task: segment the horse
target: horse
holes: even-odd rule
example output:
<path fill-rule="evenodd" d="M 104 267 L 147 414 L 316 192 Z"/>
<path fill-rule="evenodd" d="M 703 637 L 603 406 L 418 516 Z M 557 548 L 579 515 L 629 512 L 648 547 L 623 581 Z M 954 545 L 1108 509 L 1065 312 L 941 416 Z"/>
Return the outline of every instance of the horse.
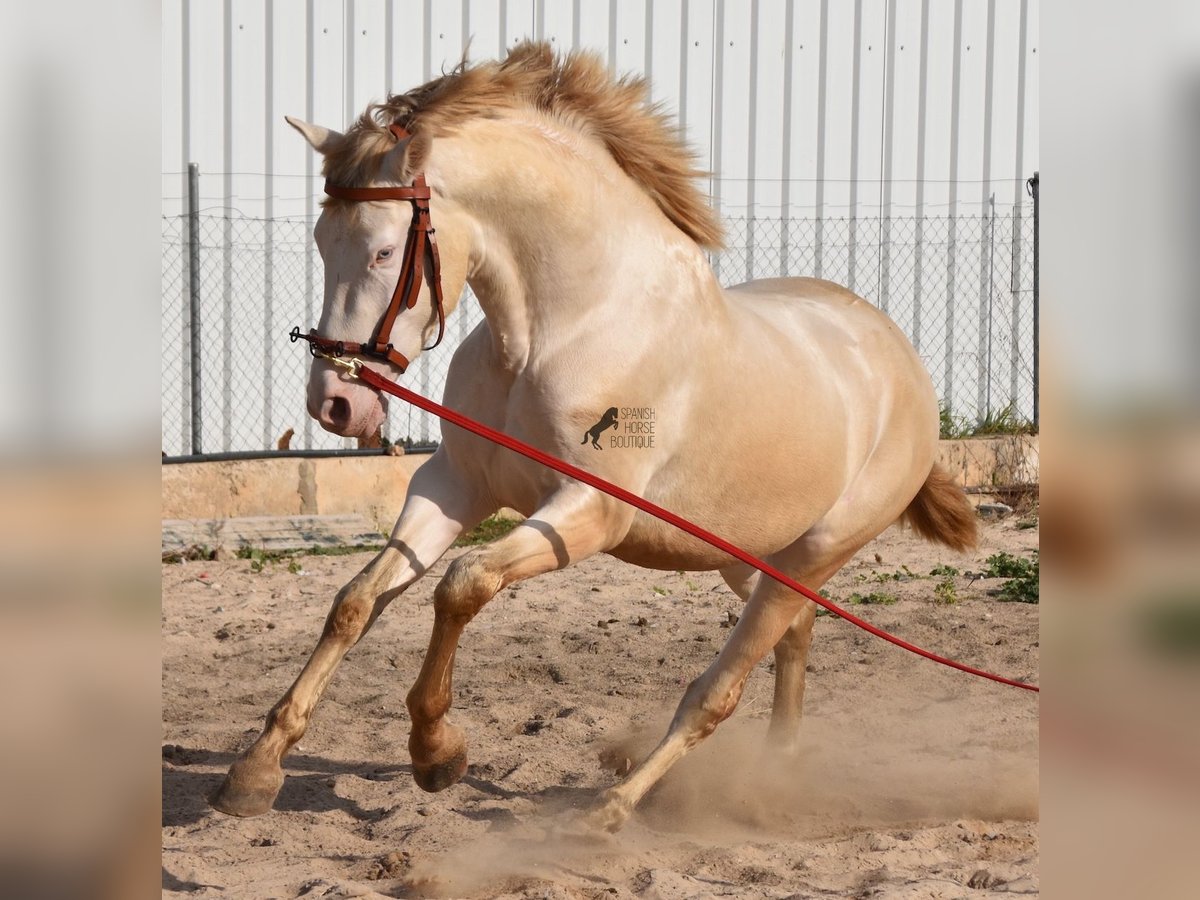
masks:
<path fill-rule="evenodd" d="M 704 252 L 721 247 L 722 227 L 697 184 L 694 160 L 668 116 L 650 103 L 644 79 L 611 77 L 600 57 L 584 52 L 556 55 L 546 43 L 525 42 L 501 60 L 461 65 L 422 86 L 368 107 L 345 132 L 287 118 L 322 158 L 328 196 L 313 230 L 326 275 L 307 392 L 308 411 L 325 429 L 342 436 L 369 437 L 386 416 L 385 397 L 351 377 L 346 365 L 365 365 L 394 381 L 443 326 L 469 283 L 485 316 L 452 356 L 444 403 L 702 525 L 817 590 L 871 539 L 901 520 L 920 536 L 960 551 L 975 545 L 977 520 L 963 491 L 935 461 L 940 419 L 934 386 L 911 342 L 885 314 L 841 286 L 812 278 L 774 278 L 721 288 Z M 616 831 L 667 770 L 735 711 L 748 673 L 772 649 L 777 667 L 766 745 L 779 754 L 796 752 L 816 604 L 724 553 L 589 487 L 447 424 L 438 450 L 415 473 L 387 546 L 336 594 L 317 645 L 294 683 L 268 714 L 262 734 L 237 758 L 209 802 L 221 812 L 246 817 L 269 811 L 283 784 L 283 757 L 302 737 L 316 704 L 343 657 L 393 601 L 427 572 L 461 534 L 504 506 L 526 516 L 511 532 L 452 560 L 434 591 L 435 618 L 426 655 L 406 699 L 413 778 L 421 790 L 442 791 L 460 780 L 468 768 L 465 731 L 448 719 L 456 645 L 469 622 L 505 587 L 603 553 L 654 570 L 718 571 L 746 606 L 713 663 L 689 683 L 662 741 L 582 814 L 588 827 Z M 614 402 L 653 413 L 654 441 L 597 454 L 577 440 Z"/>
<path fill-rule="evenodd" d="M 617 407 L 610 407 L 603 415 L 600 420 L 585 432 L 581 445 L 586 444 L 590 441 L 595 449 L 603 449 L 599 442 L 599 437 L 602 432 L 611 429 L 616 430 L 619 426 L 618 419 L 619 413 Z"/>

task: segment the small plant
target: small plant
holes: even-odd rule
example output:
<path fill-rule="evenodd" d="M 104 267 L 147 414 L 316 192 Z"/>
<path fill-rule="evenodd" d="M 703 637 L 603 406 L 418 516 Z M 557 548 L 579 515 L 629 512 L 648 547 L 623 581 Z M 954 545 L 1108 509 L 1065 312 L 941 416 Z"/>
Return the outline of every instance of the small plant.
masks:
<path fill-rule="evenodd" d="M 939 405 L 939 436 L 943 439 L 957 439 L 982 436 L 1035 434 L 1036 430 L 1032 423 L 1024 419 L 1017 413 L 1015 401 L 1012 401 L 996 412 L 989 410 L 981 417 L 973 422 L 965 417 L 954 415 L 950 403 L 944 402 Z"/>
<path fill-rule="evenodd" d="M 456 547 L 471 546 L 488 543 L 503 536 L 508 533 L 520 523 L 518 520 L 493 515 L 485 519 L 468 532 L 460 536 L 452 545 Z"/>
<path fill-rule="evenodd" d="M 880 591 L 864 594 L 854 593 L 849 596 L 849 603 L 859 605 L 891 605 L 897 602 L 898 598 L 895 595 Z"/>
<path fill-rule="evenodd" d="M 1010 578 L 1025 577 L 1037 569 L 1037 562 L 1026 560 L 1005 552 L 1001 552 L 986 558 L 987 568 L 983 574 L 987 577 Z"/>
<path fill-rule="evenodd" d="M 958 569 L 949 565 L 942 564 L 937 566 L 930 571 L 930 576 L 956 576 L 960 574 Z"/>
<path fill-rule="evenodd" d="M 162 563 L 169 564 L 177 564 L 187 561 L 210 561 L 216 559 L 216 551 L 206 545 L 198 545 L 193 544 L 181 550 L 162 552 Z"/>
<path fill-rule="evenodd" d="M 886 583 L 890 581 L 905 581 L 915 579 L 920 577 L 915 573 L 906 565 L 902 565 L 900 569 L 893 572 L 887 572 L 881 573 L 873 570 L 870 577 L 859 575 L 859 581 L 873 581 L 879 583 Z"/>
<path fill-rule="evenodd" d="M 983 574 L 988 577 L 997 577 L 1010 579 L 999 589 L 998 596 L 1000 600 L 1008 602 L 1018 602 L 1035 604 L 1039 602 L 1040 568 L 1037 551 L 1034 551 L 1034 559 L 1026 560 L 1004 552 L 995 554 L 987 559 L 988 568 Z"/>
<path fill-rule="evenodd" d="M 654 593 L 660 596 L 666 596 L 669 592 L 660 586 L 656 585 L 652 587 Z"/>
<path fill-rule="evenodd" d="M 373 551 L 377 552 L 383 549 L 383 544 L 359 544 L 350 545 L 337 544 L 324 546 L 314 545 L 305 551 L 296 551 L 300 554 L 315 556 L 341 556 L 366 551 Z"/>
<path fill-rule="evenodd" d="M 949 401 L 939 404 L 939 435 L 941 439 L 958 439 L 969 436 L 970 427 L 964 418 L 953 415 Z"/>
<path fill-rule="evenodd" d="M 292 574 L 300 574 L 303 570 L 302 564 L 300 562 L 297 558 L 293 557 L 288 561 L 288 571 Z"/>
<path fill-rule="evenodd" d="M 1037 564 L 1035 563 L 1032 572 L 1028 575 L 1012 579 L 1002 586 L 999 593 L 999 598 L 1003 601 L 1035 604 L 1039 603 L 1040 584 Z"/>
<path fill-rule="evenodd" d="M 976 422 L 971 431 L 971 436 L 1008 435 L 1021 435 L 1034 433 L 1035 429 L 1031 422 L 1022 418 L 1017 414 L 1015 401 L 1010 401 L 1007 405 L 994 413 L 990 410 Z"/>
<path fill-rule="evenodd" d="M 948 577 L 940 581 L 934 588 L 935 602 L 940 605 L 952 605 L 957 603 L 959 599 L 955 585 L 952 579 Z"/>

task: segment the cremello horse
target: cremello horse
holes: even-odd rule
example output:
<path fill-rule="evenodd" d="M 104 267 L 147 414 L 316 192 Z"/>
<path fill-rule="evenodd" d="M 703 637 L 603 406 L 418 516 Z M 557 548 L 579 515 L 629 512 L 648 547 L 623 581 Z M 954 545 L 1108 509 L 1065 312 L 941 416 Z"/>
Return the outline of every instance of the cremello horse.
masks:
<path fill-rule="evenodd" d="M 329 182 L 344 187 L 407 185 L 422 171 L 430 187 L 448 313 L 469 282 L 487 318 L 454 353 L 445 391 L 446 404 L 633 491 L 739 544 L 812 588 L 818 588 L 872 538 L 903 517 L 923 536 L 961 550 L 975 542 L 975 517 L 962 492 L 934 463 L 939 413 L 933 385 L 911 344 L 884 314 L 838 285 L 808 278 L 772 279 L 721 289 L 704 255 L 720 243 L 719 223 L 694 184 L 690 157 L 667 120 L 648 105 L 643 81 L 610 79 L 600 58 L 583 53 L 557 59 L 546 44 L 524 44 L 502 62 L 466 66 L 366 112 L 345 134 L 288 119 L 321 155 Z M 454 559 L 435 590 L 435 619 L 427 655 L 407 699 L 413 774 L 420 788 L 437 792 L 459 781 L 467 767 L 465 732 L 448 721 L 456 646 L 466 625 L 502 587 L 604 553 L 647 568 L 719 571 L 747 605 L 717 659 L 688 686 L 664 740 L 589 812 L 590 823 L 615 831 L 666 770 L 734 711 L 751 668 L 773 648 L 777 667 L 769 737 L 784 751 L 795 745 L 816 605 L 709 546 L 584 485 L 447 424 L 439 450 L 416 472 L 388 546 L 337 594 L 311 659 L 211 799 L 217 809 L 240 816 L 269 811 L 283 783 L 282 758 L 299 741 L 337 665 L 386 607 L 427 571 L 462 532 L 505 505 L 528 517 L 504 537 Z M 326 272 L 320 335 L 359 342 L 374 331 L 393 293 L 412 210 L 406 202 L 329 200 L 314 229 Z M 308 408 L 326 429 L 347 437 L 372 435 L 385 413 L 382 397 L 324 359 L 316 359 L 310 373 Z M 613 405 L 654 410 L 654 446 L 595 449 L 578 439 Z M 390 338 L 397 352 L 414 359 L 438 326 L 427 272 L 419 303 L 396 318 Z M 401 372 L 387 363 L 366 362 L 392 379 Z"/>

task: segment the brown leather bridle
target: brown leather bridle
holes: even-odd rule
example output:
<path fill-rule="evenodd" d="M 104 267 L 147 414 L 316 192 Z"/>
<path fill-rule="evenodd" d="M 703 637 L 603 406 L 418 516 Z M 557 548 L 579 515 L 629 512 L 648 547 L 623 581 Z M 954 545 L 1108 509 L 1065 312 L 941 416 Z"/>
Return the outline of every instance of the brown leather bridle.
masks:
<path fill-rule="evenodd" d="M 411 361 L 396 350 L 390 340 L 391 330 L 398 315 L 405 309 L 412 309 L 417 303 L 423 280 L 424 263 L 428 259 L 432 268 L 431 294 L 438 318 L 438 335 L 435 342 L 422 350 L 434 349 L 441 341 L 445 331 L 445 310 L 441 283 L 440 260 L 434 229 L 431 224 L 429 203 L 431 192 L 423 173 L 418 173 L 410 186 L 354 188 L 335 185 L 326 180 L 324 190 L 331 197 L 356 202 L 380 200 L 403 200 L 413 203 L 413 216 L 408 233 L 400 273 L 391 300 L 371 339 L 365 342 L 344 341 L 323 337 L 314 329 L 303 335 L 297 325 L 289 334 L 291 341 L 303 340 L 308 342 L 310 351 L 314 356 L 339 358 L 347 354 L 368 356 L 384 360 L 398 367 L 403 374 Z M 388 128 L 399 142 L 410 136 L 402 126 L 393 124 Z"/>

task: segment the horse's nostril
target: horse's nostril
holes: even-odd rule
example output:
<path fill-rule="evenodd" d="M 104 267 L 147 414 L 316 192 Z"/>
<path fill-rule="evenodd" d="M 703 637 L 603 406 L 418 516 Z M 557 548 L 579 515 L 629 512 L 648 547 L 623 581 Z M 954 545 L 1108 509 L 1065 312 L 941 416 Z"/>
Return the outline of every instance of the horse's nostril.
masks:
<path fill-rule="evenodd" d="M 336 426 L 343 426 L 350 420 L 351 410 L 349 402 L 345 397 L 334 397 L 329 412 L 331 422 Z"/>

